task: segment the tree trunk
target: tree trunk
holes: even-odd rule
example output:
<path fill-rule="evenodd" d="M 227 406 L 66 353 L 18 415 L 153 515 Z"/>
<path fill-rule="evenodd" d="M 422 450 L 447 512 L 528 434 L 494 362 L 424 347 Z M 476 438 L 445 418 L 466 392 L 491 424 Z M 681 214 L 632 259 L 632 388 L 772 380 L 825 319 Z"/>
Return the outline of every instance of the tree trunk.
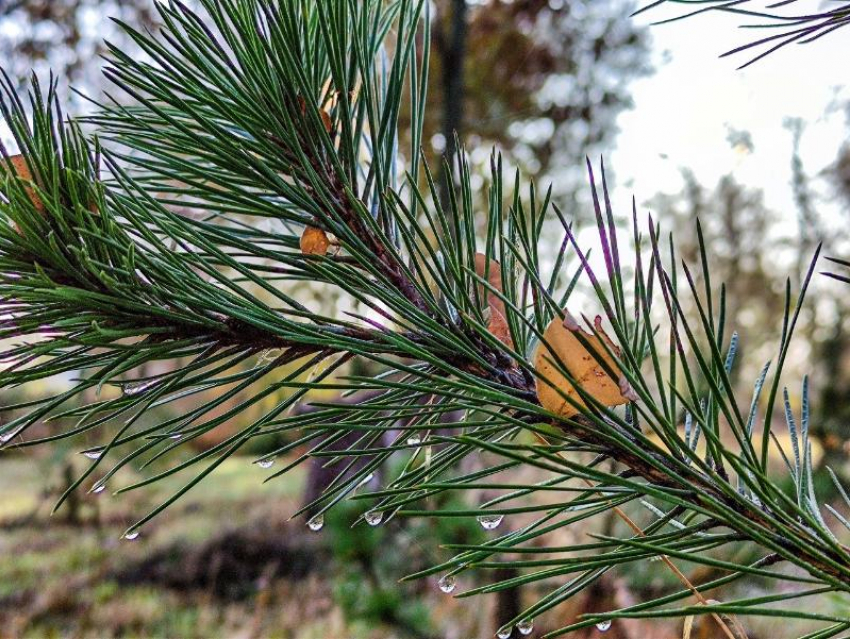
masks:
<path fill-rule="evenodd" d="M 455 136 L 461 137 L 463 122 L 464 100 L 464 65 L 467 41 L 467 19 L 468 9 L 466 0 L 450 0 L 451 14 L 441 27 L 438 36 L 438 49 L 442 65 L 443 111 L 443 135 L 445 139 L 445 157 L 451 166 L 455 167 L 455 155 L 456 151 Z M 441 196 L 444 206 L 448 206 L 450 189 L 454 187 L 454 175 L 441 167 Z"/>

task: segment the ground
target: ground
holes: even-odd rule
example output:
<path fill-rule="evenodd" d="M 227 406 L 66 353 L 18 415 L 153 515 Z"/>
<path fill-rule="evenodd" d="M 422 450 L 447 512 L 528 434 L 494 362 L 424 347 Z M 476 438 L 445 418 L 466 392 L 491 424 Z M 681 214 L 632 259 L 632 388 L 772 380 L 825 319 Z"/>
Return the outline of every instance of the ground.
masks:
<path fill-rule="evenodd" d="M 299 470 L 263 485 L 262 480 L 269 474 L 245 457 L 233 458 L 164 513 L 145 526 L 137 540 L 122 539 L 125 529 L 181 486 L 185 477 L 174 477 L 139 491 L 113 497 L 113 486 L 99 494 L 82 494 L 77 523 L 68 523 L 65 509 L 49 516 L 63 478 L 55 459 L 14 453 L 0 456 L 0 637 L 234 637 L 409 639 L 493 637 L 496 598 L 458 599 L 440 593 L 434 577 L 411 583 L 397 583 L 402 575 L 446 558 L 433 539 L 465 539 L 482 533 L 474 522 L 426 523 L 427 528 L 349 528 L 354 517 L 343 508 L 339 520 L 330 519 L 320 534 L 308 531 L 301 518 L 288 521 L 300 502 L 303 477 Z M 670 585 L 664 571 L 653 567 L 601 582 L 603 587 L 535 622 L 535 634 L 570 622 L 583 610 L 597 610 L 614 596 L 621 605 Z M 650 626 L 614 626 L 604 637 L 593 628 L 581 637 L 622 638 L 683 636 L 680 622 Z M 806 633 L 780 619 L 746 623 L 752 637 L 791 637 Z M 820 601 L 821 605 L 850 614 L 842 601 Z M 713 637 L 713 630 L 705 628 L 691 637 Z"/>

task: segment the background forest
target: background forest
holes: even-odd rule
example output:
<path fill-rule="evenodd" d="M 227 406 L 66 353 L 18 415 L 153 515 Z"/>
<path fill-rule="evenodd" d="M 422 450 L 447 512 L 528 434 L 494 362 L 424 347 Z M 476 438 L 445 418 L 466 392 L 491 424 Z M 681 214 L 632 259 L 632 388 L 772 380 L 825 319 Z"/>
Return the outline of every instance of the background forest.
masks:
<path fill-rule="evenodd" d="M 676 233 L 678 250 L 684 259 L 699 260 L 693 221 L 699 217 L 712 260 L 712 277 L 727 284 L 727 320 L 740 334 L 740 360 L 764 362 L 780 331 L 786 275 L 802 276 L 818 243 L 831 255 L 850 256 L 850 142 L 850 101 L 840 69 L 809 71 L 812 58 L 847 50 L 846 38 L 776 55 L 743 72 L 714 56 L 724 49 L 708 36 L 686 45 L 697 30 L 736 35 L 716 22 L 649 27 L 649 17 L 628 18 L 632 5 L 621 0 L 584 2 L 561 0 L 434 0 L 432 57 L 424 146 L 433 159 L 453 150 L 455 136 L 469 149 L 473 183 L 484 191 L 493 144 L 503 151 L 506 164 L 553 186 L 553 201 L 578 220 L 577 236 L 596 232 L 583 158 L 604 156 L 616 207 L 629 208 L 631 195 Z M 492 636 L 534 596 L 532 584 L 473 601 L 447 597 L 434 579 L 398 584 L 399 575 L 445 560 L 435 544 L 472 544 L 488 534 L 474 519 L 434 519 L 372 527 L 349 527 L 344 502 L 317 536 L 291 515 L 315 496 L 329 477 L 316 462 L 265 484 L 269 466 L 254 461 L 276 446 L 247 448 L 155 521 L 134 544 L 118 539 L 129 522 L 178 488 L 176 481 L 114 498 L 108 492 L 77 492 L 51 517 L 50 510 L 87 461 L 65 442 L 54 447 L 0 455 L 0 636 L 86 636 L 462 638 Z M 23 90 L 32 71 L 42 79 L 55 72 L 67 107 L 81 113 L 108 88 L 101 75 L 104 38 L 132 56 L 139 51 L 106 16 L 116 17 L 138 29 L 158 29 L 152 0 L 0 0 L 0 65 Z M 793 372 L 810 375 L 814 408 L 811 431 L 818 492 L 827 503 L 836 497 L 825 467 L 850 480 L 850 298 L 839 284 L 821 277 L 813 284 L 790 361 Z M 676 580 L 665 571 L 653 569 L 604 578 L 580 597 L 535 620 L 535 634 L 564 625 L 583 612 L 651 598 Z M 579 637 L 680 637 L 682 621 L 631 620 L 578 632 Z M 809 630 L 805 622 L 764 619 L 747 622 L 749 638 L 797 637 Z M 749 81 L 767 96 L 756 97 L 754 109 L 771 108 L 772 130 L 751 113 L 723 107 L 740 99 L 739 86 Z M 716 624 L 707 616 L 693 623 L 691 637 L 718 637 Z M 786 98 L 806 76 L 818 84 L 807 100 Z M 850 615 L 842 600 L 825 598 L 818 602 L 830 613 Z M 611 514 L 598 532 L 607 534 L 624 525 Z M 195 446 L 212 447 L 228 434 L 218 431 Z M 576 526 L 561 542 L 566 546 L 588 532 Z M 758 370 L 735 370 L 749 387 Z M 688 575 L 694 582 L 710 579 L 705 567 Z M 708 91 L 717 94 L 711 105 L 693 103 Z M 682 140 L 664 149 L 681 122 Z M 298 295 L 314 295 L 307 284 Z"/>

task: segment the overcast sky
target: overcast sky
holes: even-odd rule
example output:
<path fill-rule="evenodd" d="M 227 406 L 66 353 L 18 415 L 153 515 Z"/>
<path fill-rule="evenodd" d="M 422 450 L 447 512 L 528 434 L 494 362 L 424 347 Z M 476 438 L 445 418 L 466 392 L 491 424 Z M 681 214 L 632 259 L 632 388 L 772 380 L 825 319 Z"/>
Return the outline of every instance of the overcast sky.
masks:
<path fill-rule="evenodd" d="M 747 57 L 718 58 L 719 54 L 761 34 L 737 29 L 738 19 L 731 16 L 701 16 L 678 23 L 651 27 L 657 73 L 633 84 L 635 108 L 619 117 L 621 132 L 609 157 L 617 176 L 616 197 L 621 211 L 634 193 L 640 203 L 659 191 L 678 192 L 682 184 L 680 167 L 691 167 L 700 183 L 713 186 L 719 177 L 731 171 L 745 185 L 764 189 L 767 206 L 783 214 L 786 222 L 774 231 L 790 234 L 796 233 L 795 210 L 790 187 L 793 134 L 783 125 L 787 117 L 800 117 L 807 123 L 800 147 L 807 174 L 816 175 L 834 159 L 849 130 L 844 105 L 850 98 L 845 85 L 850 57 L 850 39 L 843 30 L 808 45 L 786 47 L 744 70 L 735 70 Z M 754 148 L 751 153 L 734 150 L 726 139 L 730 128 L 750 132 Z M 846 216 L 832 204 L 818 202 L 819 213 L 830 226 L 846 223 Z M 651 14 L 634 18 L 644 24 L 657 17 Z"/>

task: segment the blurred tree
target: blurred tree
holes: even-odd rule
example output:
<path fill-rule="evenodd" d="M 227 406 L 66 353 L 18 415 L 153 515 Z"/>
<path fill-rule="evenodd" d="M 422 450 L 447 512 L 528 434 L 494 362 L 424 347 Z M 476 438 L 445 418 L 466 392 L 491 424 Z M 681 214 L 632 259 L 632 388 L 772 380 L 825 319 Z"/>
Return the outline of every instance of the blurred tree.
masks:
<path fill-rule="evenodd" d="M 125 52 L 137 51 L 126 36 L 110 18 L 116 19 L 143 29 L 152 29 L 155 25 L 154 0 L 0 0 L 0 57 L 3 61 L 3 69 L 20 87 L 33 72 L 44 77 L 51 71 L 61 80 L 64 91 L 70 85 L 86 93 L 98 94 L 102 83 L 100 72 L 101 56 L 106 53 L 105 40 L 117 42 Z"/>
<path fill-rule="evenodd" d="M 569 195 L 584 178 L 582 158 L 614 139 L 617 115 L 632 104 L 628 86 L 635 79 L 651 72 L 647 31 L 623 19 L 621 2 L 564 2 L 560 0 L 484 0 L 473 2 L 461 0 L 437 0 L 429 94 L 442 105 L 442 111 L 432 110 L 425 117 L 425 138 L 437 153 L 451 152 L 454 130 L 473 147 L 483 151 L 495 144 L 514 161 L 528 171 L 545 175 L 557 172 L 556 193 Z M 481 164 L 486 163 L 487 152 L 472 157 Z"/>
<path fill-rule="evenodd" d="M 697 176 L 691 170 L 683 169 L 683 189 L 677 194 L 657 194 L 648 204 L 663 219 L 675 220 L 677 248 L 681 258 L 690 264 L 699 259 L 699 241 L 693 225 L 697 219 L 701 222 L 705 244 L 713 258 L 711 276 L 715 284 L 726 282 L 726 309 L 729 325 L 741 334 L 741 344 L 747 348 L 755 348 L 777 337 L 764 327 L 774 326 L 773 318 L 782 314 L 781 281 L 777 282 L 770 261 L 776 249 L 768 232 L 777 217 L 764 206 L 761 190 L 747 188 L 730 175 L 723 176 L 714 187 L 709 188 L 700 183 Z"/>

